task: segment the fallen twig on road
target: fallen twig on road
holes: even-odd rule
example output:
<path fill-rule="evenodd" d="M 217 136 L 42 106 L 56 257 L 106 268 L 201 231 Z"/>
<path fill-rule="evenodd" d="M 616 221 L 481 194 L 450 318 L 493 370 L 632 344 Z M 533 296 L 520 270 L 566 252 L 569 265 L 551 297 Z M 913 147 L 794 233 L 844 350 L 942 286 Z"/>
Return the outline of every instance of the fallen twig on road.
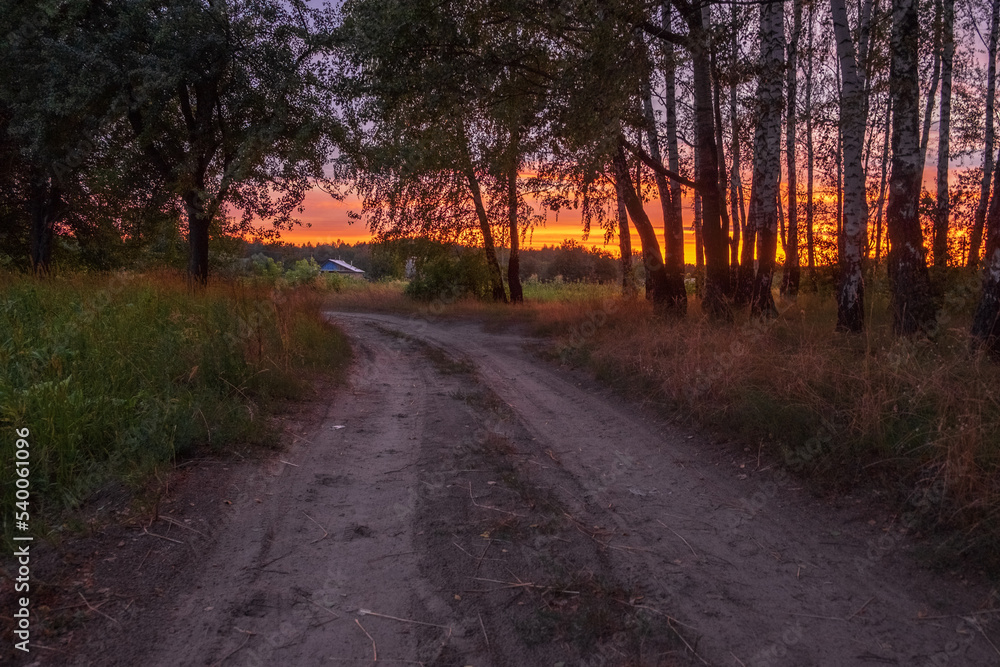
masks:
<path fill-rule="evenodd" d="M 369 639 L 372 643 L 373 651 L 373 661 L 377 662 L 378 658 L 377 655 L 377 649 L 376 642 L 364 627 L 360 623 L 358 619 L 355 619 L 355 622 L 358 626 L 364 633 Z"/>
<path fill-rule="evenodd" d="M 507 514 L 521 518 L 524 518 L 524 515 L 494 507 L 490 506 L 482 505 L 478 504 L 473 496 L 471 482 L 468 483 L 469 495 L 471 500 L 474 506 L 485 509 L 487 509 Z"/>
<path fill-rule="evenodd" d="M 551 586 L 541 585 L 530 582 L 508 582 L 500 580 L 481 578 L 473 576 L 471 579 L 493 583 L 504 584 L 506 588 L 529 588 L 555 592 L 570 595 L 579 595 L 580 591 L 574 591 L 555 588 Z"/>
<path fill-rule="evenodd" d="M 80 593 L 79 594 L 84 603 L 90 610 L 103 616 L 117 625 L 121 626 L 120 622 L 108 615 L 101 611 L 96 607 L 90 604 L 83 595 L 84 594 Z M 99 603 L 98 606 L 103 605 L 106 601 Z"/>
<path fill-rule="evenodd" d="M 379 613 L 366 609 L 362 608 L 357 611 L 361 615 L 366 615 L 389 619 L 401 622 L 409 623 L 451 630 L 451 626 L 442 625 L 397 617 Z"/>
<path fill-rule="evenodd" d="M 143 530 L 143 534 L 155 537 L 171 542 L 178 544 L 185 544 L 184 542 L 167 537 L 155 533 L 149 532 L 145 527 Z"/>
<path fill-rule="evenodd" d="M 480 625 L 483 633 L 486 644 L 487 650 L 489 649 L 490 645 L 489 641 L 481 615 L 477 611 L 477 617 L 478 615 Z"/>
<path fill-rule="evenodd" d="M 238 628 L 237 626 L 235 629 L 247 635 L 244 641 L 236 648 L 211 665 L 211 667 L 218 667 L 229 658 L 246 646 L 252 636 L 256 635 L 256 633 Z"/>
<path fill-rule="evenodd" d="M 198 530 L 186 525 L 182 522 L 176 520 L 171 517 L 160 515 L 159 519 L 167 522 L 173 525 L 189 530 L 198 534 L 206 538 L 208 537 L 207 535 Z"/>
<path fill-rule="evenodd" d="M 671 532 L 683 542 L 688 548 L 691 552 L 694 557 L 697 558 L 697 554 L 685 538 L 662 522 L 661 520 L 657 519 L 657 522 L 661 524 L 665 528 Z"/>
<path fill-rule="evenodd" d="M 302 513 L 311 521 L 323 530 L 324 534 L 323 536 L 317 539 L 309 543 L 314 544 L 326 538 L 329 534 L 327 530 L 313 518 L 303 511 Z"/>

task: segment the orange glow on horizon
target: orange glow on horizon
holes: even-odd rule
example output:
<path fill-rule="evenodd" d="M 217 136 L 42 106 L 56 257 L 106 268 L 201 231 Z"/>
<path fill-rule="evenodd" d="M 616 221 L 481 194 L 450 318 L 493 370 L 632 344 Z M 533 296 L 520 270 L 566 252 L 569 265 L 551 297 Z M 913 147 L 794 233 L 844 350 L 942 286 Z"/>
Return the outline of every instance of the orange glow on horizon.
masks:
<path fill-rule="evenodd" d="M 289 231 L 281 232 L 280 240 L 296 244 L 332 244 L 339 241 L 351 244 L 370 241 L 371 234 L 362 221 L 349 221 L 348 211 L 360 211 L 361 205 L 356 197 L 349 197 L 339 202 L 320 190 L 314 189 L 307 194 L 303 203 L 304 212 L 296 216 L 304 224 Z M 599 248 L 619 257 L 619 248 L 617 237 L 610 243 L 604 244 L 604 232 L 600 229 L 592 229 L 588 239 L 584 241 L 580 210 L 569 209 L 556 213 L 549 212 L 546 222 L 532 230 L 521 247 L 525 249 L 539 249 L 544 246 L 558 246 L 566 240 L 573 240 L 588 248 Z M 685 261 L 694 264 L 694 237 L 690 225 L 693 214 L 690 200 L 686 200 L 684 210 L 685 226 Z M 663 229 L 660 204 L 657 198 L 647 202 L 646 207 L 663 248 Z M 631 236 L 633 251 L 638 253 L 640 248 L 638 236 L 633 228 Z"/>

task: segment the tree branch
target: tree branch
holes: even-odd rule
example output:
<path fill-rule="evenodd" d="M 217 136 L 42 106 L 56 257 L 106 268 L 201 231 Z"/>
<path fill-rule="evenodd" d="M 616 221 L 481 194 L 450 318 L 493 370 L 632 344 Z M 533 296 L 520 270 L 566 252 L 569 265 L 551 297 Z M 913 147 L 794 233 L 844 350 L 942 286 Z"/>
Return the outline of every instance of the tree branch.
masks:
<path fill-rule="evenodd" d="M 677 45 L 689 49 L 690 43 L 688 36 L 679 34 L 665 29 L 655 24 L 648 20 L 644 20 L 640 26 L 644 32 L 660 39 Z"/>
<path fill-rule="evenodd" d="M 622 146 L 628 150 L 647 166 L 654 171 L 668 178 L 686 186 L 700 191 L 702 189 L 693 181 L 684 177 L 679 174 L 664 167 L 662 162 L 655 160 L 643 149 L 639 146 L 633 144 L 626 139 L 624 135 L 620 135 L 619 140 Z"/>

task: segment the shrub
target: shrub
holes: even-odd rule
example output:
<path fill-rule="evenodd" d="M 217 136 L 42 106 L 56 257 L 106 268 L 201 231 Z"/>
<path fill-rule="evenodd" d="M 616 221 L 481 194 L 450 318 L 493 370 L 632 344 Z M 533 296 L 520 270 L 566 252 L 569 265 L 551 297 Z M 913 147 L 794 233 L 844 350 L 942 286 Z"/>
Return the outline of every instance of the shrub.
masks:
<path fill-rule="evenodd" d="M 262 253 L 257 253 L 250 257 L 250 268 L 254 275 L 259 277 L 272 284 L 282 275 L 283 270 L 281 265 L 275 262 L 272 258 L 267 256 Z"/>
<path fill-rule="evenodd" d="M 439 246 L 430 256 L 418 259 L 416 266 L 416 277 L 406 286 L 405 294 L 411 298 L 427 301 L 438 299 L 451 300 L 467 296 L 480 299 L 486 299 L 492 295 L 489 269 L 481 251 L 474 249 L 460 247 Z"/>
<path fill-rule="evenodd" d="M 293 287 L 315 283 L 321 272 L 319 264 L 311 256 L 309 259 L 299 260 L 295 262 L 292 268 L 286 271 L 284 277 L 288 284 Z"/>

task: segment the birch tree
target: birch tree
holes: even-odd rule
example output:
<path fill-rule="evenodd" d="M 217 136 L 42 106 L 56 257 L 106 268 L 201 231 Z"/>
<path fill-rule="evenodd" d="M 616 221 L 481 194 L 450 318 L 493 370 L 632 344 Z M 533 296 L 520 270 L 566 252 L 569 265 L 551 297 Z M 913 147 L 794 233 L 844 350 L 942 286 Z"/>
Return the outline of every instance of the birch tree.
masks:
<path fill-rule="evenodd" d="M 664 268 L 666 275 L 668 293 L 666 303 L 681 313 L 686 311 L 687 297 L 684 281 L 684 265 L 683 228 L 675 209 L 673 195 L 665 175 L 657 170 L 653 175 L 660 201 L 664 224 L 665 246 Z M 642 101 L 646 123 L 645 133 L 651 159 L 662 164 L 662 158 L 652 102 L 651 86 L 648 78 L 644 83 L 643 97 Z"/>
<path fill-rule="evenodd" d="M 731 278 L 734 288 L 738 286 L 740 259 L 739 255 L 741 232 L 746 227 L 746 215 L 741 173 L 741 143 L 739 133 L 740 126 L 737 101 L 737 69 L 739 50 L 737 38 L 737 22 L 736 3 L 732 2 L 731 10 L 729 81 L 729 100 L 731 143 L 730 196 L 730 217 L 732 221 L 733 231 L 730 243 L 730 254 Z"/>
<path fill-rule="evenodd" d="M 993 195 L 989 205 L 986 229 L 986 245 L 983 270 L 981 297 L 974 315 L 971 329 L 974 345 L 982 346 L 994 353 L 1000 353 L 1000 199 L 997 195 L 1000 190 L 1000 169 L 996 169 L 993 187 Z"/>
<path fill-rule="evenodd" d="M 633 273 L 632 258 L 631 236 L 627 211 L 625 203 L 624 184 L 616 178 L 614 182 L 616 193 L 616 208 L 618 227 L 620 258 L 620 262 L 622 273 L 622 295 L 630 298 L 636 295 L 636 286 Z"/>
<path fill-rule="evenodd" d="M 949 173 L 952 78 L 952 69 L 955 49 L 954 34 L 954 0 L 942 0 L 941 33 L 941 82 L 940 117 L 938 135 L 937 194 L 936 216 L 933 231 L 933 259 L 935 267 L 943 267 L 947 265 L 948 257 L 948 233 L 950 209 L 949 200 Z"/>
<path fill-rule="evenodd" d="M 645 269 L 652 299 L 655 304 L 663 306 L 679 306 L 670 302 L 672 292 L 669 288 L 669 280 L 654 227 L 644 209 L 631 177 L 623 146 L 619 145 L 617 151 L 613 154 L 612 163 L 617 192 L 621 194 L 626 209 L 640 238 Z"/>
<path fill-rule="evenodd" d="M 936 316 L 932 300 L 918 211 L 921 175 L 923 164 L 919 142 L 919 84 L 917 62 L 918 21 L 917 0 L 893 0 L 892 11 L 890 90 L 893 113 L 891 172 L 886 218 L 890 246 L 888 265 L 894 331 L 904 335 L 930 331 L 935 324 Z"/>
<path fill-rule="evenodd" d="M 845 0 L 831 0 L 831 12 L 842 79 L 840 121 L 845 182 L 841 266 L 842 275 L 838 293 L 838 329 L 859 333 L 864 327 L 864 283 L 862 267 L 867 230 L 867 200 L 862 155 L 865 133 L 865 90 L 863 69 L 858 68 L 855 56 L 855 48 L 848 22 Z"/>
<path fill-rule="evenodd" d="M 1000 32 L 1000 0 L 993 0 L 991 4 L 990 28 L 987 47 L 987 80 L 985 129 L 983 159 L 983 171 L 980 189 L 980 196 L 974 218 L 967 264 L 971 267 L 978 265 L 984 227 L 990 195 L 990 185 L 994 168 L 993 154 L 994 146 L 994 113 L 996 82 L 996 66 L 998 39 Z"/>
<path fill-rule="evenodd" d="M 935 0 L 934 7 L 935 11 L 933 23 L 933 67 L 930 80 L 930 88 L 927 98 L 926 107 L 923 117 L 923 127 L 920 139 L 920 151 L 921 169 L 926 162 L 926 154 L 929 142 L 930 131 L 937 95 L 937 91 L 940 80 L 941 67 L 942 7 L 942 0 Z M 915 48 L 919 45 L 919 38 L 914 38 Z"/>
<path fill-rule="evenodd" d="M 754 172 L 748 218 L 757 235 L 757 257 L 758 263 L 750 309 L 756 314 L 770 317 L 777 314 L 771 290 L 776 259 L 778 235 L 778 218 L 777 201 L 779 194 L 781 130 L 781 116 L 784 102 L 782 94 L 785 44 L 782 2 L 769 2 L 760 7 L 760 61 L 761 69 L 757 92 L 757 123 L 754 140 Z"/>
<path fill-rule="evenodd" d="M 677 272 L 681 279 L 681 289 L 685 291 L 683 297 L 686 303 L 686 290 L 683 285 L 684 265 L 684 235 L 682 209 L 682 186 L 677 180 L 671 180 L 669 186 L 669 205 L 664 211 L 665 260 L 670 270 Z M 677 61 L 672 42 L 663 41 L 664 102 L 667 157 L 667 168 L 679 174 L 680 166 L 678 139 L 676 90 Z M 670 2 L 663 2 L 661 8 L 661 27 L 665 30 L 672 30 L 672 15 Z"/>
<path fill-rule="evenodd" d="M 711 67 L 711 7 L 683 4 L 677 8 L 688 30 L 686 35 L 680 35 L 646 20 L 640 25 L 646 32 L 663 40 L 687 48 L 691 56 L 694 105 L 694 149 L 699 156 L 693 184 L 701 197 L 706 268 L 703 308 L 713 317 L 726 318 L 730 316 L 728 298 L 730 294 L 728 241 L 722 227 L 722 202 L 719 195 L 720 164 L 714 124 L 713 85 Z"/>
<path fill-rule="evenodd" d="M 805 102 L 806 192 L 806 234 L 807 264 L 810 280 L 815 287 L 816 278 L 814 230 L 814 172 L 815 158 L 813 124 L 813 113 L 814 47 L 815 2 L 810 2 L 809 7 L 807 27 L 807 60 L 804 70 Z"/>
<path fill-rule="evenodd" d="M 802 28 L 802 0 L 793 0 L 793 25 L 788 47 L 786 82 L 787 93 L 786 120 L 786 154 L 788 202 L 786 255 L 781 293 L 790 296 L 795 296 L 798 292 L 800 280 L 800 271 L 798 231 L 797 130 L 797 113 L 798 45 Z"/>

